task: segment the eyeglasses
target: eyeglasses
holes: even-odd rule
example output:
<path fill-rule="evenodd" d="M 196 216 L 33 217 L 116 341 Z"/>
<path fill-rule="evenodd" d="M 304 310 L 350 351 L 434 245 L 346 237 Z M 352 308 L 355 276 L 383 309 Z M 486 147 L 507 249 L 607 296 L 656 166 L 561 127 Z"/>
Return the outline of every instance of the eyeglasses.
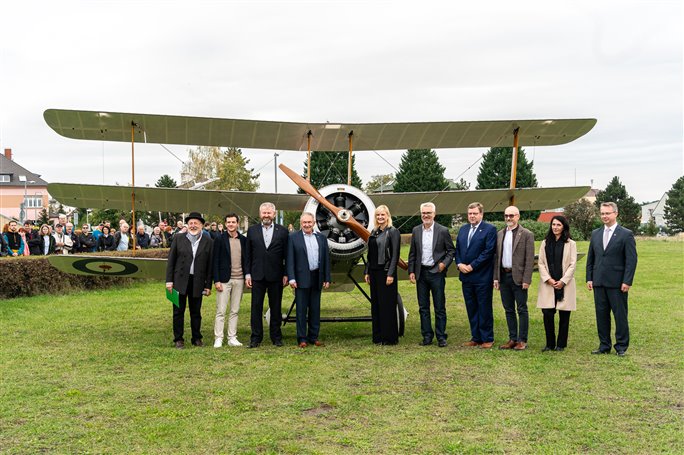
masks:
<path fill-rule="evenodd" d="M 504 214 L 504 217 L 507 218 L 513 218 L 518 215 L 516 214 Z"/>
<path fill-rule="evenodd" d="M 421 212 L 421 215 L 430 215 L 434 213 L 435 212 L 431 212 L 431 211 L 429 212 Z"/>
<path fill-rule="evenodd" d="M 611 215 L 616 212 L 602 212 L 601 211 L 600 216 L 607 216 Z"/>

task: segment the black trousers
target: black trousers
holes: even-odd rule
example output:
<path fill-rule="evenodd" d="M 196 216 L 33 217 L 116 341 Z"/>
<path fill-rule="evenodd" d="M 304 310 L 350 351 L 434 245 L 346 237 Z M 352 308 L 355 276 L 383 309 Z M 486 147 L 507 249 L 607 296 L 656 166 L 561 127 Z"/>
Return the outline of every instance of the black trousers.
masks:
<path fill-rule="evenodd" d="M 188 294 L 188 289 L 192 293 L 193 285 L 193 275 L 190 275 L 185 293 L 179 293 L 179 307 L 173 306 L 173 322 L 174 342 L 179 341 L 184 341 L 183 335 L 184 333 L 184 318 L 186 303 L 189 303 L 189 309 L 191 322 L 192 342 L 203 339 L 200 332 L 201 322 L 201 312 L 202 296 L 195 298 Z"/>
<path fill-rule="evenodd" d="M 528 297 L 528 290 L 514 283 L 511 273 L 501 270 L 500 279 L 500 294 L 505 312 L 509 335 L 509 340 L 516 341 L 527 342 L 528 335 L 529 319 L 527 303 Z M 516 304 L 517 306 L 517 318 L 516 315 Z"/>
<path fill-rule="evenodd" d="M 598 287 L 594 286 L 594 293 L 597 327 L 600 344 L 599 349 L 602 351 L 611 351 L 611 311 L 615 320 L 615 336 L 616 342 L 614 346 L 616 351 L 626 351 L 629 345 L 628 304 L 628 293 L 624 293 L 618 288 Z"/>
<path fill-rule="evenodd" d="M 371 298 L 372 338 L 374 343 L 393 344 L 398 344 L 398 317 L 397 312 L 398 290 L 397 277 L 390 286 L 386 285 L 387 274 L 383 269 L 377 270 L 369 270 Z"/>
<path fill-rule="evenodd" d="M 554 323 L 556 308 L 543 308 L 542 311 L 543 315 L 543 319 L 546 337 L 546 347 L 553 349 L 557 347 L 562 348 L 567 347 L 567 342 L 569 329 L 570 311 L 558 310 L 559 316 L 559 328 L 557 341 L 555 335 L 555 323 Z"/>
<path fill-rule="evenodd" d="M 271 341 L 275 343 L 282 341 L 282 334 L 281 330 L 282 320 L 282 296 L 283 290 L 282 281 L 253 280 L 252 284 L 251 303 L 251 343 L 261 343 L 263 339 L 263 307 L 266 294 L 268 295 L 270 314 L 269 332 Z"/>

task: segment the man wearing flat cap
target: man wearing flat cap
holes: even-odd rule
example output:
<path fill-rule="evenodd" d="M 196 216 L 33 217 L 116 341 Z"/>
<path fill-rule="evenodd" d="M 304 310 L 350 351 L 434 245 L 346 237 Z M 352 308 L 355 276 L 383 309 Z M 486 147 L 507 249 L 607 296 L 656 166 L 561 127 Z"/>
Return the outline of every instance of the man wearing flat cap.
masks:
<path fill-rule="evenodd" d="M 179 305 L 173 307 L 173 323 L 174 341 L 176 348 L 184 348 L 184 317 L 186 302 L 188 302 L 191 322 L 192 340 L 193 346 L 203 346 L 202 337 L 200 332 L 201 320 L 201 306 L 203 295 L 209 296 L 212 283 L 211 266 L 213 242 L 209 234 L 204 234 L 202 228 L 205 221 L 199 212 L 191 212 L 185 219 L 188 228 L 186 234 L 177 234 L 172 242 L 168 258 L 166 276 L 166 288 L 170 291 L 175 288 L 179 295 Z"/>

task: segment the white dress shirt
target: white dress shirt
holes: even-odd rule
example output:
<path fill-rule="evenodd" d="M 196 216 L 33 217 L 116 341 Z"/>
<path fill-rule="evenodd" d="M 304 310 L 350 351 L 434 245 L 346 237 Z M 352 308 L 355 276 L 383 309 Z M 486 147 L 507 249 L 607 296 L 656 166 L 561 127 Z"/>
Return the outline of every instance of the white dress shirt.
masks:
<path fill-rule="evenodd" d="M 421 263 L 423 266 L 430 267 L 434 266 L 433 247 L 434 222 L 429 228 L 425 228 L 422 224 L 422 252 Z"/>

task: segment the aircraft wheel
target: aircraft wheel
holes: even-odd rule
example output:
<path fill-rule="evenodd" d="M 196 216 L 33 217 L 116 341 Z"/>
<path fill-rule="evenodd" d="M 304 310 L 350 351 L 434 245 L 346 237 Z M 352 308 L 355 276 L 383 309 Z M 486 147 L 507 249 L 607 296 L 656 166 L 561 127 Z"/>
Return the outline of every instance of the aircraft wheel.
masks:
<path fill-rule="evenodd" d="M 398 294 L 397 308 L 398 324 L 398 328 L 399 336 L 404 336 L 405 328 L 405 321 L 409 313 L 405 309 L 403 303 L 402 297 Z"/>

